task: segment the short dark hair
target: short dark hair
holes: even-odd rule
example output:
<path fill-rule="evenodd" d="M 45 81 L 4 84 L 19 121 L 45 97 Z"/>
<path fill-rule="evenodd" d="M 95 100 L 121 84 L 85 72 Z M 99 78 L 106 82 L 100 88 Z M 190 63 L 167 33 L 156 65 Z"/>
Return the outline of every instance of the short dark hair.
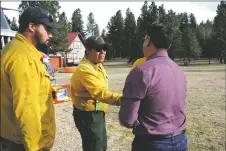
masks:
<path fill-rule="evenodd" d="M 23 23 L 25 24 L 20 24 L 19 26 L 19 30 L 17 30 L 21 33 L 25 32 L 25 31 L 28 27 L 29 23 Z"/>
<path fill-rule="evenodd" d="M 148 26 L 147 31 L 146 33 L 148 37 L 149 35 L 151 42 L 152 40 L 152 42 L 157 48 L 161 48 L 168 49 L 170 47 L 171 43 L 170 32 L 171 34 L 171 28 L 168 27 L 158 23 L 154 23 L 149 25 Z"/>

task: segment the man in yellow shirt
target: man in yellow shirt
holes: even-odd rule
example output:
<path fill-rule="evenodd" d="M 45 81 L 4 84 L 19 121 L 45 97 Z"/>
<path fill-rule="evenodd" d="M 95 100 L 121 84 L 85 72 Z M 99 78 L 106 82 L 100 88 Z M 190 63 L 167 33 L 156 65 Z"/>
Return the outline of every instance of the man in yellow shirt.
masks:
<path fill-rule="evenodd" d="M 42 44 L 46 44 L 52 36 L 49 30 L 53 28 L 58 28 L 58 26 L 52 22 L 53 20 L 47 11 L 39 8 L 30 7 L 22 13 L 19 19 L 19 31 L 14 39 L 9 42 L 3 49 L 1 53 L 1 101 L 1 112 L 0 116 L 1 120 L 1 137 L 0 144 L 1 150 L 8 151 L 49 151 L 52 147 L 54 142 L 56 126 L 55 123 L 55 116 L 51 90 L 51 85 L 48 74 L 44 67 L 41 53 L 36 48 L 37 45 Z"/>
<path fill-rule="evenodd" d="M 108 46 L 101 37 L 92 37 L 87 38 L 84 45 L 86 46 L 85 57 L 81 61 L 73 75 L 72 74 L 71 82 L 72 100 L 74 108 L 73 114 L 75 123 L 81 135 L 82 141 L 83 151 L 107 151 L 107 141 L 105 121 L 105 112 L 107 108 L 108 104 L 115 105 L 119 106 L 122 94 L 110 92 L 108 88 L 108 77 L 106 72 L 102 64 L 104 61 L 106 53 Z"/>

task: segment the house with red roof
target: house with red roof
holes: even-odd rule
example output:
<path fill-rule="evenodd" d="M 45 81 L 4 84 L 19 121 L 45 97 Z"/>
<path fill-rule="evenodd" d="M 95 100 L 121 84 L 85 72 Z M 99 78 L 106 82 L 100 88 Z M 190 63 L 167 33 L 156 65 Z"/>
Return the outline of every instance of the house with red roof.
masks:
<path fill-rule="evenodd" d="M 85 49 L 83 37 L 81 36 L 80 32 L 70 32 L 69 34 L 68 32 L 67 39 L 68 41 L 66 45 L 69 47 L 67 48 L 72 50 L 67 54 L 67 64 L 71 64 L 75 65 L 79 63 L 82 58 L 84 57 L 85 53 Z"/>

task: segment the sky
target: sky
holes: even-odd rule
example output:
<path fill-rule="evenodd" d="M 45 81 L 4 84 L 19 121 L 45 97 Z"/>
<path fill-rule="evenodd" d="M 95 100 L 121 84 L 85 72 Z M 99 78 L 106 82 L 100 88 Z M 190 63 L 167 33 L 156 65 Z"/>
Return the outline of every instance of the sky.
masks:
<path fill-rule="evenodd" d="M 93 12 L 95 19 L 96 23 L 99 25 L 100 33 L 105 27 L 105 30 L 108 23 L 108 22 L 113 15 L 115 15 L 118 10 L 121 10 L 122 12 L 123 17 L 125 18 L 126 10 L 128 7 L 134 13 L 136 20 L 140 14 L 140 10 L 144 2 L 62 2 L 62 1 L 58 3 L 60 4 L 61 8 L 60 12 L 65 12 L 69 21 L 71 21 L 72 13 L 73 13 L 75 9 L 80 8 L 83 17 L 84 25 L 86 25 L 87 21 L 87 17 L 90 12 Z M 214 2 L 188 2 L 190 1 L 184 2 L 155 2 L 157 6 L 164 4 L 164 7 L 167 11 L 171 9 L 176 12 L 178 13 L 187 12 L 188 14 L 193 13 L 195 16 L 198 23 L 204 21 L 204 23 L 207 19 L 212 20 L 216 15 L 216 13 L 217 5 L 221 2 L 217 0 Z M 11 8 L 18 9 L 20 2 L 1 2 L 1 7 Z M 14 16 L 18 21 L 19 14 L 18 16 L 18 12 L 14 11 L 4 10 L 4 12 L 8 17 L 11 21 Z M 149 2 L 150 6 L 151 2 Z"/>

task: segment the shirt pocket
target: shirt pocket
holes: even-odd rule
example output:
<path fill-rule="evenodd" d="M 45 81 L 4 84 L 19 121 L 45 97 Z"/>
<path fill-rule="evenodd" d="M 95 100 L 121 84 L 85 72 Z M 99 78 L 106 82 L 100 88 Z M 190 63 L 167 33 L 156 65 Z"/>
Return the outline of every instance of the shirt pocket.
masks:
<path fill-rule="evenodd" d="M 40 88 L 40 96 L 44 97 L 48 97 L 49 94 L 50 96 L 51 90 L 51 83 L 49 77 L 50 77 L 49 73 L 45 71 L 41 71 L 40 75 L 41 73 Z"/>

